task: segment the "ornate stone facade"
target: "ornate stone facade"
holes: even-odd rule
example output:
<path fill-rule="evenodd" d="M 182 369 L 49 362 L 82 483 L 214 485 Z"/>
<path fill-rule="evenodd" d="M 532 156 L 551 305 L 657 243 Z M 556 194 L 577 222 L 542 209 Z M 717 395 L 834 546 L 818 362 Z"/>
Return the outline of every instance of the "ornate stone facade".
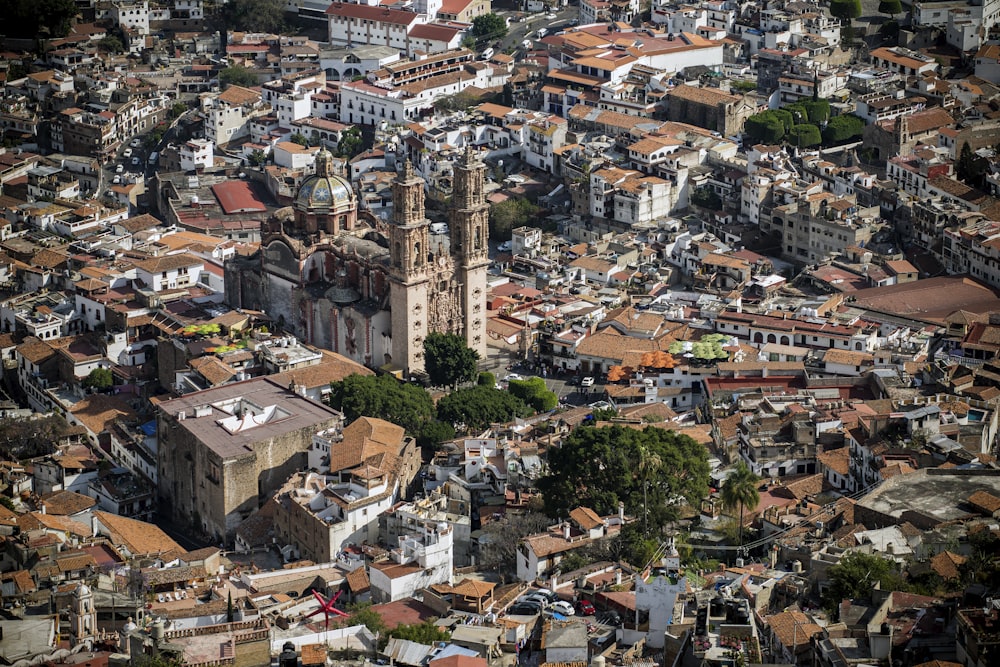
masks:
<path fill-rule="evenodd" d="M 357 200 L 349 182 L 334 172 L 332 158 L 325 150 L 317 156 L 316 174 L 303 183 L 291 207 L 279 210 L 274 217 L 261 225 L 261 252 L 249 258 L 238 258 L 226 264 L 226 298 L 230 306 L 264 310 L 279 326 L 310 343 L 340 353 L 366 365 L 409 373 L 423 370 L 423 340 L 429 332 L 449 332 L 465 336 L 468 345 L 485 356 L 485 301 L 488 242 L 488 205 L 484 197 L 485 167 L 470 150 L 456 164 L 450 245 L 439 243 L 431 247 L 430 225 L 424 210 L 424 182 L 405 162 L 393 184 L 393 213 L 390 221 L 381 221 L 357 209 Z"/>

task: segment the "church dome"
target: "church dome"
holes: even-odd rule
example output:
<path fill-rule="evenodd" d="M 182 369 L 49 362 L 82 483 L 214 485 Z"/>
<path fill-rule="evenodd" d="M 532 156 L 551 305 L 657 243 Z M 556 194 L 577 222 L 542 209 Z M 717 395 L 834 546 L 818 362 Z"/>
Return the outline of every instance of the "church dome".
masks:
<path fill-rule="evenodd" d="M 299 210 L 306 211 L 318 211 L 343 212 L 356 207 L 355 196 L 350 181 L 334 173 L 333 166 L 333 156 L 323 148 L 316 156 L 316 171 L 315 175 L 308 177 L 301 185 L 294 201 L 294 207 Z"/>

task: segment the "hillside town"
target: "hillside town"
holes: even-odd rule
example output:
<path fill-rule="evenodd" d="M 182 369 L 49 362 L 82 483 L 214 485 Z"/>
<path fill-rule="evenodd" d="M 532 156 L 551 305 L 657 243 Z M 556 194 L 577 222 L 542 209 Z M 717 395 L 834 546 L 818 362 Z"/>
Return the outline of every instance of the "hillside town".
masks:
<path fill-rule="evenodd" d="M 696 0 L 682 5 L 671 0 L 7 0 L 0 11 L 0 657 L 2 665 L 368 667 L 997 667 L 1000 653 L 1000 0 Z"/>

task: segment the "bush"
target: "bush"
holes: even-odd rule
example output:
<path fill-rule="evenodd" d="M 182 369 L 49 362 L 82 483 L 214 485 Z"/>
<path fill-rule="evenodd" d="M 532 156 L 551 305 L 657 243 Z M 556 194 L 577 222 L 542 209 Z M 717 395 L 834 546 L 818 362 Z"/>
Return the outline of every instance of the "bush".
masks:
<path fill-rule="evenodd" d="M 862 136 L 865 126 L 864 120 L 856 116 L 850 115 L 840 115 L 830 120 L 822 134 L 823 144 L 828 145 L 843 143 L 856 138 Z"/>
<path fill-rule="evenodd" d="M 830 11 L 833 16 L 848 21 L 850 21 L 861 16 L 862 12 L 861 0 L 831 0 L 830 7 Z"/>
<path fill-rule="evenodd" d="M 789 135 L 789 142 L 800 147 L 810 147 L 820 145 L 822 139 L 820 131 L 816 125 L 810 124 L 801 124 L 793 127 Z"/>
<path fill-rule="evenodd" d="M 748 118 L 745 124 L 744 131 L 746 135 L 750 138 L 752 142 L 772 144 L 777 143 L 785 136 L 785 127 L 782 119 L 776 115 L 774 111 L 764 111 Z"/>
<path fill-rule="evenodd" d="M 704 186 L 694 190 L 691 196 L 691 203 L 698 206 L 711 210 L 716 211 L 721 209 L 723 203 L 720 196 L 709 186 Z"/>
<path fill-rule="evenodd" d="M 817 99 L 813 100 L 805 100 L 799 103 L 807 111 L 809 122 L 816 124 L 827 122 L 830 117 L 830 105 L 828 100 L 824 99 Z"/>

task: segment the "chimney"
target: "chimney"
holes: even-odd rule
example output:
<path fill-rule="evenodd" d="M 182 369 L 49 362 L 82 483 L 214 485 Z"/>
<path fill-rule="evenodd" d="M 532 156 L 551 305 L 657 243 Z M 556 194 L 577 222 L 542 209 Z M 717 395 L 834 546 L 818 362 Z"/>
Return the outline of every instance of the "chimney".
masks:
<path fill-rule="evenodd" d="M 563 536 L 565 540 L 570 541 L 570 531 L 571 529 L 570 524 L 567 520 L 563 525 Z"/>
<path fill-rule="evenodd" d="M 618 513 L 619 519 L 621 524 L 624 524 L 625 513 L 625 509 L 624 502 L 620 501 L 618 504 Z"/>

